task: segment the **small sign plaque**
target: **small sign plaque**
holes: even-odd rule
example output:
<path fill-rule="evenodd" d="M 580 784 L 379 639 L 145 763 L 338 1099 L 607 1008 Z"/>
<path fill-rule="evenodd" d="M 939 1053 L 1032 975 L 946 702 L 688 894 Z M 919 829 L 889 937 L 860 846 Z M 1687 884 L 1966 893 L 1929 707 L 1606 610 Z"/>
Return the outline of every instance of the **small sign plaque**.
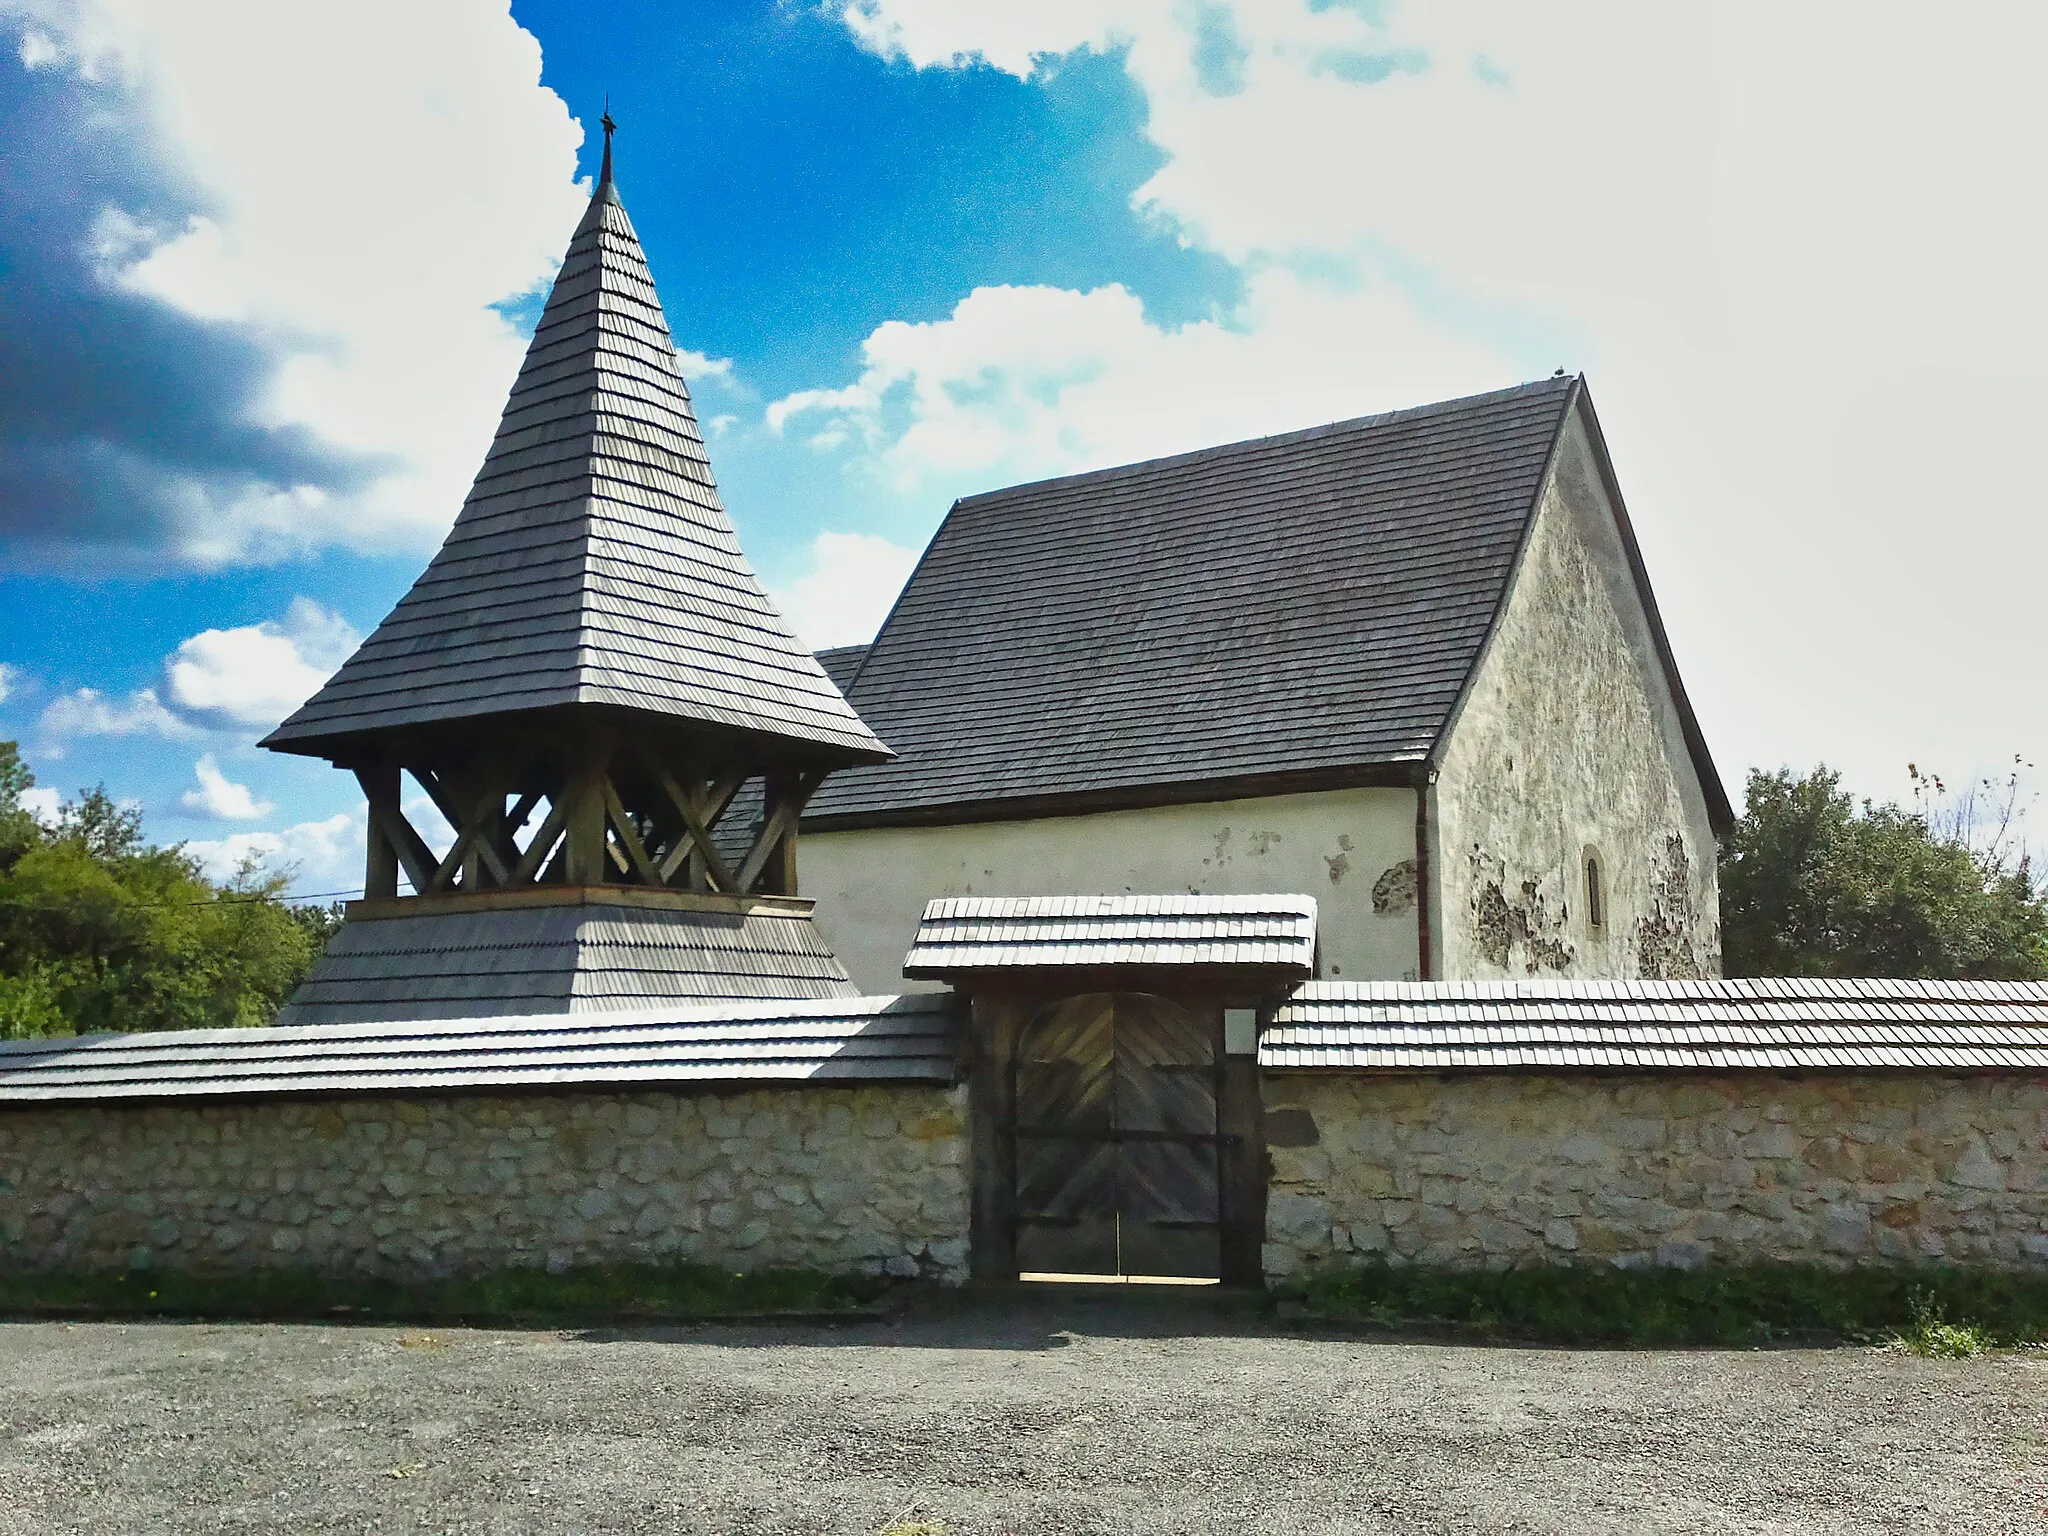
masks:
<path fill-rule="evenodd" d="M 1224 1046 L 1226 1055 L 1251 1056 L 1258 1054 L 1258 1017 L 1256 1009 L 1242 1008 L 1226 1008 L 1224 1012 Z"/>

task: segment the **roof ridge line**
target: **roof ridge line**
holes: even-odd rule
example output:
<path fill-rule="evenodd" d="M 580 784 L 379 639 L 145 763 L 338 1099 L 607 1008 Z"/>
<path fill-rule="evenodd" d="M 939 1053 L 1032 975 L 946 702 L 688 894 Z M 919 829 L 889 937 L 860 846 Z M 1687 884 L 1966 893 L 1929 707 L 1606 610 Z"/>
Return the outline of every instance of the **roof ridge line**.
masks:
<path fill-rule="evenodd" d="M 1257 447 L 1286 445 L 1331 435 L 1412 420 L 1546 392 L 1578 383 L 1578 375 L 1534 380 L 1489 391 L 1323 423 L 1313 426 L 1238 440 L 1099 468 L 1017 483 L 961 497 L 955 504 L 965 506 L 1018 492 L 1113 479 L 1128 474 L 1148 472 L 1183 463 L 1195 463 Z"/>

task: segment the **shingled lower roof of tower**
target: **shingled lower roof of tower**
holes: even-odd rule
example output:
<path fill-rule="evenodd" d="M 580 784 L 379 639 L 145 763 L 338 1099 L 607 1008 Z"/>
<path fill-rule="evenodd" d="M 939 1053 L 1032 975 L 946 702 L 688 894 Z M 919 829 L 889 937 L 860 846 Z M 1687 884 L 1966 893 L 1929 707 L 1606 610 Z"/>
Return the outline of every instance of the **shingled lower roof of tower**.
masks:
<path fill-rule="evenodd" d="M 674 348 L 635 229 L 606 174 L 571 242 L 482 469 L 442 549 L 393 611 L 323 688 L 264 741 L 276 749 L 321 756 L 345 740 L 394 728 L 567 705 L 609 705 L 695 725 L 762 734 L 839 763 L 880 761 L 889 755 L 775 610 L 743 553 L 719 495 Z"/>

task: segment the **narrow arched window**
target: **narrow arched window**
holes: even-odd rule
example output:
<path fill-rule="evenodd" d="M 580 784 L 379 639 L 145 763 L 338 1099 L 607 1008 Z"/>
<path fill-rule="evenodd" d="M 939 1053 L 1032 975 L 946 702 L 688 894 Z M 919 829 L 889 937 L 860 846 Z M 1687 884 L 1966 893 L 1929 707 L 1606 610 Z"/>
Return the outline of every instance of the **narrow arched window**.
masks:
<path fill-rule="evenodd" d="M 1586 854 L 1584 863 L 1585 905 L 1588 926 L 1593 929 L 1602 929 L 1605 924 L 1605 897 L 1602 871 L 1598 855 L 1590 851 Z"/>

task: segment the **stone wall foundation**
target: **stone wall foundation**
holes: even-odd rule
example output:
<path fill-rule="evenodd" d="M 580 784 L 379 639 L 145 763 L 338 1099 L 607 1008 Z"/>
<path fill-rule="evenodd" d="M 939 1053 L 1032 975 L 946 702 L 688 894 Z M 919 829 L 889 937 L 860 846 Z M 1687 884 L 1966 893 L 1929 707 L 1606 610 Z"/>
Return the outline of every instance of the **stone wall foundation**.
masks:
<path fill-rule="evenodd" d="M 447 1276 L 506 1268 L 679 1260 L 747 1269 L 789 1265 L 960 1281 L 966 1274 L 968 1205 L 964 1089 L 891 1085 L 692 1093 L 660 1092 L 262 1100 L 37 1108 L 0 1112 L 0 1265 L 13 1269 L 115 1270 L 146 1266 L 226 1273 L 267 1266 L 374 1275 Z"/>
<path fill-rule="evenodd" d="M 1999 1267 L 2048 1267 L 2048 1083 L 2014 1076 L 1909 1074 L 1803 1075 L 1747 1074 L 1666 1076 L 1526 1075 L 1269 1075 L 1265 1088 L 1268 1121 L 1287 1128 L 1273 1146 L 1265 1264 L 1269 1277 L 1284 1280 L 1359 1261 L 1492 1268 L 1543 1263 L 1653 1264 L 1952 1261 Z"/>

